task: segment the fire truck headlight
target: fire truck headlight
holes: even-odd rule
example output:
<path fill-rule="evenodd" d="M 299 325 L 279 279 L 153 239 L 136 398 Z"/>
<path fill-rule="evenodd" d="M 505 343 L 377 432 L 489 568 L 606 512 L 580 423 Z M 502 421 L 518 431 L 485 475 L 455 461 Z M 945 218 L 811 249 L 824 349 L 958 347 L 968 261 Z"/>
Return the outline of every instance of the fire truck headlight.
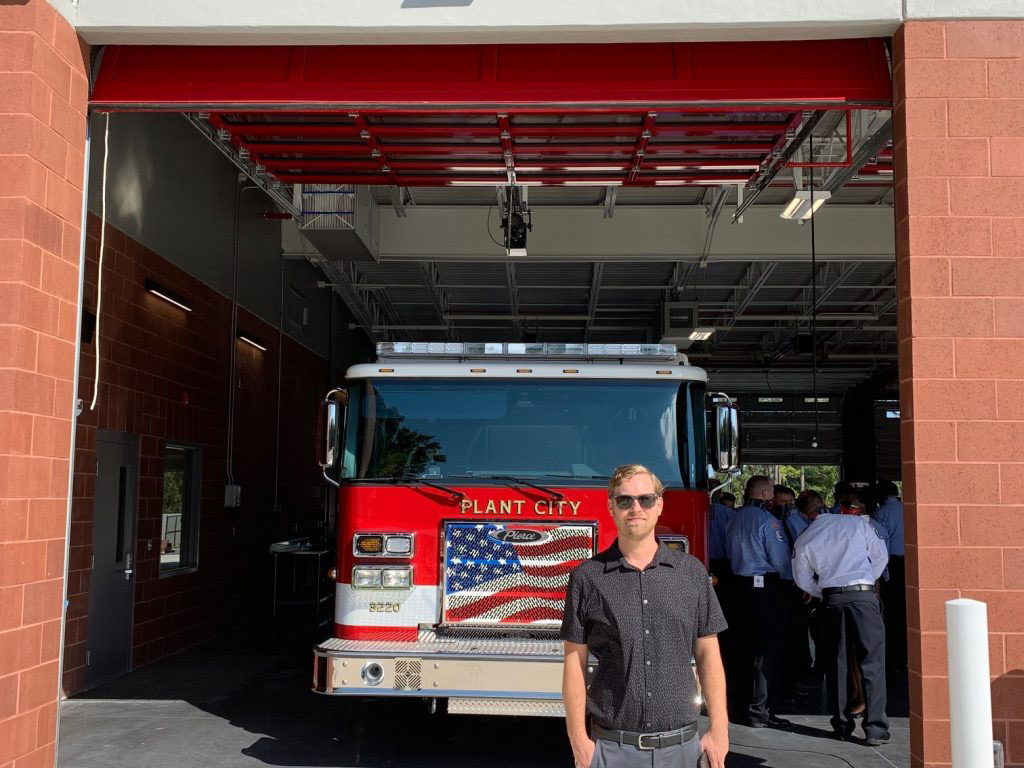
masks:
<path fill-rule="evenodd" d="M 363 567 L 357 566 L 353 568 L 351 585 L 353 589 L 380 589 L 382 584 L 382 569 L 378 567 Z"/>
<path fill-rule="evenodd" d="M 383 569 L 383 577 L 382 586 L 386 589 L 410 589 L 412 585 L 412 567 L 394 567 Z"/>

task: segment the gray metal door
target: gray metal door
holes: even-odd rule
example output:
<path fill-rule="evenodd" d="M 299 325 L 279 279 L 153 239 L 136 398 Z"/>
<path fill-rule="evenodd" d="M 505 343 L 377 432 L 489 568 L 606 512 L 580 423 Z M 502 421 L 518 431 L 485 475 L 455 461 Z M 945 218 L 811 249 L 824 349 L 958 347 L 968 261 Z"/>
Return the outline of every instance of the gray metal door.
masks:
<path fill-rule="evenodd" d="M 136 491 L 138 472 L 138 436 L 99 430 L 96 444 L 96 484 L 93 520 L 93 555 L 89 602 L 86 686 L 92 686 L 124 673 L 129 669 L 131 645 L 134 556 L 133 546 L 136 511 Z"/>

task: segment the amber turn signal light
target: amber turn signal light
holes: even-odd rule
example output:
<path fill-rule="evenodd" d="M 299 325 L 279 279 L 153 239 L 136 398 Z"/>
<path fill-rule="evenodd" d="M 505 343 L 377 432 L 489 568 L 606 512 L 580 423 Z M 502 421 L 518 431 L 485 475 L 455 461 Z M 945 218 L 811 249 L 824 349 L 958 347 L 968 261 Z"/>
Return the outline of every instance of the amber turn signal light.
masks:
<path fill-rule="evenodd" d="M 355 544 L 355 549 L 357 554 L 377 555 L 383 552 L 384 537 L 381 535 L 362 535 L 356 537 Z"/>

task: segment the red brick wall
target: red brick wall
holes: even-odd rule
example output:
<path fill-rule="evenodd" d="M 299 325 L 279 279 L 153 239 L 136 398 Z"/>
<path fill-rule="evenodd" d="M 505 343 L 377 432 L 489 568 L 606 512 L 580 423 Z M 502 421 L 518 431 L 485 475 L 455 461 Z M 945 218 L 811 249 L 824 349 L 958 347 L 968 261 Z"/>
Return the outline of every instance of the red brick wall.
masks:
<path fill-rule="evenodd" d="M 1024 766 L 1024 510 L 1021 481 L 1024 464 L 1024 22 L 955 22 L 906 23 L 895 38 L 895 150 L 897 166 L 897 242 L 904 477 L 907 501 L 907 569 L 910 646 L 912 757 L 913 766 L 950 764 L 944 620 L 944 601 L 961 595 L 988 603 L 995 737 L 1008 745 L 1008 763 Z"/>
<path fill-rule="evenodd" d="M 87 52 L 70 26 L 41 0 L 0 5 L 0 319 L 0 766 L 50 766 L 54 755 L 67 494 L 73 391 L 73 373 L 85 129 Z"/>
<path fill-rule="evenodd" d="M 83 688 L 87 642 L 96 430 L 105 429 L 140 435 L 140 444 L 132 665 L 138 666 L 206 640 L 230 628 L 258 645 L 271 598 L 266 579 L 269 541 L 293 535 L 293 520 L 307 533 L 310 522 L 302 514 L 315 506 L 319 486 L 313 452 L 316 408 L 326 383 L 326 363 L 307 349 L 285 336 L 282 348 L 282 427 L 280 488 L 281 512 L 273 514 L 278 344 L 278 332 L 240 309 L 239 327 L 256 336 L 268 349 L 264 353 L 231 338 L 231 301 L 108 224 L 103 285 L 100 386 L 97 410 L 80 416 L 76 454 L 64 685 L 69 694 Z M 198 570 L 193 573 L 159 577 L 164 444 L 171 439 L 201 445 L 203 452 Z M 243 488 L 242 509 L 224 510 L 230 344 L 236 344 L 237 375 L 234 478 Z M 85 308 L 95 308 L 99 221 L 89 217 Z M 143 290 L 146 276 L 186 298 L 194 310 L 186 313 Z M 95 342 L 83 345 L 79 394 L 88 401 L 92 396 Z"/>

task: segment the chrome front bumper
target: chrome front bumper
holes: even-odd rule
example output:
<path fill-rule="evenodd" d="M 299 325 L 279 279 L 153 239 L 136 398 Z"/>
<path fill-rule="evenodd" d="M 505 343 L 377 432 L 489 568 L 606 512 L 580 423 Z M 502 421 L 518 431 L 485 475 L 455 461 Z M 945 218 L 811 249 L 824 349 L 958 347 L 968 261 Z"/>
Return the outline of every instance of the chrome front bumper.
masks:
<path fill-rule="evenodd" d="M 416 641 L 360 640 L 331 639 L 314 648 L 313 692 L 330 695 L 444 697 L 547 700 L 561 702 L 563 643 L 558 639 L 455 637 L 440 637 L 433 631 L 423 630 Z"/>

